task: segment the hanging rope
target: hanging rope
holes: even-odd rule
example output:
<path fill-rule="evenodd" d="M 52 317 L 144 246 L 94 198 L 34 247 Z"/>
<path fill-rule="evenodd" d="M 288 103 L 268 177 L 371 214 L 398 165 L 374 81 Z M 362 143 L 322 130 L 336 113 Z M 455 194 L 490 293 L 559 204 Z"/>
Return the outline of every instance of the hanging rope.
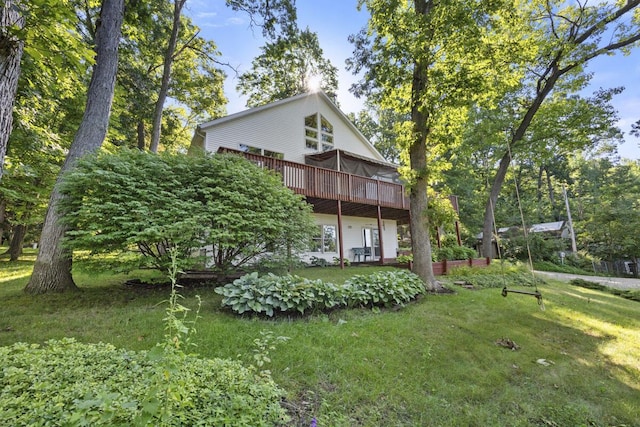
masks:
<path fill-rule="evenodd" d="M 520 217 L 527 251 L 529 267 L 532 277 L 535 289 L 534 293 L 530 291 L 507 289 L 506 283 L 502 290 L 502 296 L 505 297 L 510 293 L 522 294 L 535 296 L 539 305 L 541 310 L 544 312 L 545 308 L 541 293 L 538 291 L 536 278 L 534 273 L 532 257 L 530 248 L 527 228 L 525 223 L 518 184 L 515 172 L 513 178 Z M 496 235 L 496 239 L 498 250 L 498 255 L 502 263 L 498 238 L 498 236 L 493 208 L 493 204 L 490 196 L 490 205 L 494 228 Z M 508 142 L 507 145 L 510 165 L 513 157 L 510 146 Z M 505 283 L 504 276 L 504 270 L 503 273 L 503 283 Z"/>

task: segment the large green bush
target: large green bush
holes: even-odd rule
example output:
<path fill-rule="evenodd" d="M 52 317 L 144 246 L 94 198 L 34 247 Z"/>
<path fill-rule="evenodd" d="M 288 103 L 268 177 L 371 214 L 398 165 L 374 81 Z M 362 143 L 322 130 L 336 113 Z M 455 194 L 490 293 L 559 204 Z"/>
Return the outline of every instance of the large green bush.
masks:
<path fill-rule="evenodd" d="M 301 197 L 285 187 L 278 175 L 235 155 L 210 155 L 194 156 L 146 153 L 135 150 L 120 150 L 115 154 L 101 154 L 82 159 L 64 179 L 60 191 L 66 196 L 61 204 L 65 222 L 71 228 L 66 243 L 70 248 L 88 251 L 92 254 L 117 254 L 110 266 L 125 270 L 149 266 L 165 270 L 170 263 L 168 253 L 171 248 L 179 248 L 181 268 L 190 267 L 189 262 L 203 262 L 190 254 L 207 247 L 207 264 L 221 271 L 232 270 L 266 252 L 289 255 L 306 248 L 315 229 L 310 208 Z"/>
<path fill-rule="evenodd" d="M 433 255 L 432 257 L 433 261 L 456 260 L 463 260 L 472 259 L 477 257 L 477 252 L 475 249 L 463 246 L 454 245 L 456 246 L 446 246 L 441 248 L 437 248 L 433 250 Z"/>
<path fill-rule="evenodd" d="M 424 283 L 417 275 L 405 270 L 378 272 L 366 275 L 356 275 L 346 281 L 344 285 L 348 290 L 348 303 L 353 306 L 384 306 L 401 305 L 406 304 L 425 291 Z"/>
<path fill-rule="evenodd" d="M 217 288 L 216 292 L 224 296 L 222 305 L 229 307 L 235 312 L 239 314 L 247 312 L 261 313 L 271 317 L 279 312 L 298 312 L 302 314 L 310 310 L 320 310 L 329 309 L 341 305 L 346 305 L 346 296 L 344 288 L 319 280 L 312 280 L 293 275 L 278 276 L 270 273 L 261 277 L 255 272 L 244 276 L 225 286 Z"/>
<path fill-rule="evenodd" d="M 502 258 L 511 260 L 528 261 L 530 252 L 532 261 L 554 261 L 558 259 L 558 252 L 565 249 L 563 241 L 555 239 L 544 239 L 541 235 L 531 233 L 526 237 L 513 237 L 501 240 L 502 249 Z"/>
<path fill-rule="evenodd" d="M 0 347 L 2 366 L 0 373 L 0 425 L 7 426 L 126 426 L 137 425 L 196 426 L 274 426 L 284 423 L 287 417 L 280 404 L 282 392 L 266 373 L 257 373 L 235 361 L 216 359 L 202 359 L 170 351 L 135 352 L 116 348 L 109 344 L 81 344 L 69 338 L 59 341 L 49 341 L 43 346 L 20 343 L 7 347 Z"/>
<path fill-rule="evenodd" d="M 296 312 L 303 314 L 313 311 L 321 311 L 334 308 L 352 306 L 380 306 L 401 305 L 409 302 L 425 291 L 424 284 L 419 277 L 408 271 L 399 270 L 395 271 L 378 272 L 368 275 L 355 275 L 341 286 L 319 280 L 312 280 L 293 275 L 278 276 L 270 274 L 261 277 L 255 272 L 244 276 L 222 287 L 217 288 L 216 292 L 223 295 L 222 305 L 227 307 L 239 314 L 250 312 L 272 316 L 278 313 L 289 313 Z"/>

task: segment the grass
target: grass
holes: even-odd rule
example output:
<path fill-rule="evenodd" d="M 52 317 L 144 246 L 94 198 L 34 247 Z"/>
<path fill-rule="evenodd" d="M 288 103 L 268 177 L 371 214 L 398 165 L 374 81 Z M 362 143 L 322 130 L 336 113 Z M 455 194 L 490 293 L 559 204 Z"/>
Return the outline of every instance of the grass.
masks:
<path fill-rule="evenodd" d="M 540 311 L 534 297 L 519 295 L 500 296 L 500 289 L 469 290 L 455 287 L 456 294 L 426 296 L 400 310 L 341 310 L 309 317 L 265 320 L 250 316 L 238 317 L 220 309 L 220 297 L 209 288 L 185 289 L 183 305 L 196 308 L 196 292 L 204 299 L 195 339 L 201 357 L 239 358 L 250 364 L 253 341 L 264 329 L 291 339 L 271 352 L 272 362 L 266 367 L 288 394 L 286 405 L 293 417 L 292 425 L 309 426 L 315 416 L 319 426 L 623 426 L 640 426 L 640 304 L 606 293 L 558 282 L 537 285 L 544 297 L 546 311 Z M 35 258 L 29 255 L 15 264 L 0 260 L 0 346 L 20 341 L 39 343 L 51 338 L 74 337 L 83 342 L 107 342 L 130 349 L 148 349 L 163 338 L 164 305 L 158 303 L 168 298 L 168 289 L 138 289 L 123 285 L 126 276 L 76 271 L 74 276 L 82 292 L 32 296 L 22 294 Z M 370 272 L 377 267 L 351 267 L 341 271 L 336 268 L 312 268 L 294 272 L 301 275 L 340 283 L 350 275 Z M 513 351 L 494 344 L 503 337 L 517 342 L 521 349 Z M 543 358 L 549 366 L 536 362 Z"/>

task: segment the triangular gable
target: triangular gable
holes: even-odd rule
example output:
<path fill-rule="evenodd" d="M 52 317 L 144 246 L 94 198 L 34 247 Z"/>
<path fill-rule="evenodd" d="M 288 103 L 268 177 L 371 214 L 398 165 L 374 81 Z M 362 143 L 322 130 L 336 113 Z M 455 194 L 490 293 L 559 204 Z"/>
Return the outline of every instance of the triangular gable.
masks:
<path fill-rule="evenodd" d="M 379 152 L 324 92 L 312 92 L 301 94 L 258 107 L 252 108 L 220 118 L 199 125 L 196 130 L 192 142 L 192 148 L 204 148 L 204 140 L 207 130 L 213 128 L 241 119 L 257 115 L 269 110 L 292 103 L 299 102 L 311 97 L 316 97 L 333 111 L 352 133 L 371 153 L 373 159 L 385 162 L 385 158 Z"/>

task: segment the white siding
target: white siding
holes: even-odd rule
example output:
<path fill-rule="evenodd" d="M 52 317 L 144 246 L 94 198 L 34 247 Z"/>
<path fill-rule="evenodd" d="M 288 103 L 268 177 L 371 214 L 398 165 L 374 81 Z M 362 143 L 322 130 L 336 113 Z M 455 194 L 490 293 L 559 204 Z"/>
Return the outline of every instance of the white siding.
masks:
<path fill-rule="evenodd" d="M 351 249 L 355 247 L 363 247 L 363 228 L 377 228 L 377 219 L 373 218 L 363 218 L 359 217 L 343 216 L 342 219 L 343 229 L 344 257 L 352 261 L 354 260 L 354 255 Z M 384 255 L 385 258 L 396 258 L 398 248 L 397 233 L 397 223 L 395 220 L 383 219 L 383 226 L 382 235 Z M 339 257 L 339 245 L 337 251 L 332 253 L 309 252 L 303 255 L 303 260 L 308 261 L 313 256 L 332 262 L 334 257 Z M 324 214 L 313 214 L 317 224 L 338 226 L 337 216 Z M 369 257 L 366 261 L 372 261 Z"/>
<path fill-rule="evenodd" d="M 304 163 L 304 156 L 318 151 L 306 148 L 304 132 L 304 117 L 320 112 L 334 127 L 334 147 L 340 149 L 378 160 L 383 160 L 370 145 L 350 124 L 343 115 L 335 110 L 324 98 L 317 94 L 311 94 L 291 101 L 244 112 L 203 126 L 203 131 L 206 135 L 205 145 L 206 151 L 215 152 L 221 147 L 237 149 L 243 144 L 276 152 L 283 153 L 285 160 Z"/>
<path fill-rule="evenodd" d="M 338 109 L 322 94 L 308 94 L 295 97 L 272 104 L 232 115 L 201 125 L 201 132 L 205 134 L 204 147 L 208 152 L 216 152 L 220 148 L 240 149 L 241 144 L 285 154 L 284 159 L 292 162 L 305 163 L 305 156 L 318 151 L 306 148 L 305 137 L 305 116 L 318 113 L 325 117 L 333 126 L 334 148 L 357 154 L 364 157 L 384 161 L 382 157 L 364 138 Z M 377 228 L 377 220 L 373 218 L 364 218 L 343 216 L 344 257 L 353 260 L 352 247 L 363 247 L 363 228 Z M 384 245 L 383 252 L 386 258 L 394 258 L 398 249 L 396 221 L 384 219 L 383 223 L 382 238 Z M 317 224 L 337 225 L 337 215 L 314 214 Z M 333 253 L 306 253 L 304 259 L 308 261 L 313 256 L 331 261 L 340 254 L 337 250 Z"/>

